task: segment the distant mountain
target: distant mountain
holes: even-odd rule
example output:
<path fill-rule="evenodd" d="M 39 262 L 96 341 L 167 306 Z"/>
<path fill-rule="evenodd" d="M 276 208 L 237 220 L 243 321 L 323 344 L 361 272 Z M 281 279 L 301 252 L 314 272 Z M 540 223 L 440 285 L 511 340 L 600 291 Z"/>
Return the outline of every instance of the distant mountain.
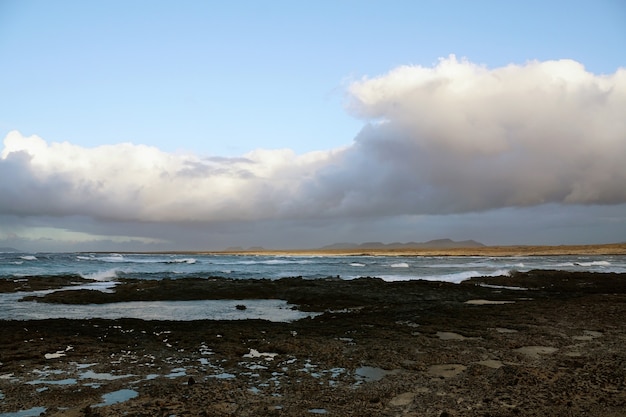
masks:
<path fill-rule="evenodd" d="M 387 244 L 380 242 L 366 242 L 358 244 L 345 242 L 328 245 L 321 247 L 322 250 L 339 250 L 362 249 L 440 249 L 459 248 L 484 247 L 485 245 L 479 242 L 473 240 L 455 241 L 448 239 L 438 239 L 425 242 L 409 242 L 405 243 L 397 242 Z"/>
<path fill-rule="evenodd" d="M 16 253 L 20 252 L 19 250 L 11 247 L 0 247 L 0 253 Z"/>

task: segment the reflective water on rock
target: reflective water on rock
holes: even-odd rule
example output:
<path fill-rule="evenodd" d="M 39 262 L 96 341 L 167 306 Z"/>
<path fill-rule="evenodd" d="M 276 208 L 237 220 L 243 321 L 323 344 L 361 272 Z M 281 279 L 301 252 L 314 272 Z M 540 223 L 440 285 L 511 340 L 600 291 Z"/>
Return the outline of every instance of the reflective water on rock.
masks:
<path fill-rule="evenodd" d="M 138 396 L 138 392 L 134 390 L 130 389 L 123 389 L 109 393 L 103 395 L 103 402 L 99 404 L 95 405 L 95 407 L 99 407 L 106 406 L 126 401 L 130 399 L 134 398 Z"/>

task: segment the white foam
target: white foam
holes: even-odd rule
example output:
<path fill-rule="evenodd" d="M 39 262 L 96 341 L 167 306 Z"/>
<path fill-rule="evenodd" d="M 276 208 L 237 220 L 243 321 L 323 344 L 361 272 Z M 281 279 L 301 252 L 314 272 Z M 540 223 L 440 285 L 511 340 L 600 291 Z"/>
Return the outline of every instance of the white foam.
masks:
<path fill-rule="evenodd" d="M 168 263 L 181 263 L 190 264 L 194 264 L 198 261 L 196 259 L 192 258 L 184 258 L 180 259 L 176 259 L 168 261 Z"/>
<path fill-rule="evenodd" d="M 400 263 L 395 263 L 390 265 L 390 267 L 395 268 L 409 268 L 409 264 L 405 262 L 398 262 Z"/>
<path fill-rule="evenodd" d="M 607 261 L 593 261 L 589 262 L 578 262 L 574 265 L 587 267 L 594 266 L 611 266 L 611 263 Z"/>
<path fill-rule="evenodd" d="M 22 255 L 24 256 L 20 256 L 20 259 L 31 261 L 34 261 L 39 259 L 35 256 L 31 255 Z"/>
<path fill-rule="evenodd" d="M 380 276 L 383 280 L 391 282 L 396 281 L 421 280 L 432 281 L 441 281 L 454 283 L 458 283 L 474 277 L 491 276 L 500 276 L 504 275 L 506 276 L 510 275 L 510 270 L 506 269 L 502 269 L 488 273 L 477 271 L 465 271 L 456 273 L 441 275 L 410 276 L 396 275 L 386 275 Z"/>
<path fill-rule="evenodd" d="M 127 261 L 125 257 L 123 255 L 119 254 L 111 254 L 110 256 L 95 258 L 93 259 L 98 260 L 104 262 L 118 263 Z"/>
<path fill-rule="evenodd" d="M 110 270 L 100 271 L 96 272 L 87 274 L 80 274 L 83 278 L 92 280 L 97 281 L 110 281 L 118 278 L 117 273 L 117 269 L 108 269 Z"/>

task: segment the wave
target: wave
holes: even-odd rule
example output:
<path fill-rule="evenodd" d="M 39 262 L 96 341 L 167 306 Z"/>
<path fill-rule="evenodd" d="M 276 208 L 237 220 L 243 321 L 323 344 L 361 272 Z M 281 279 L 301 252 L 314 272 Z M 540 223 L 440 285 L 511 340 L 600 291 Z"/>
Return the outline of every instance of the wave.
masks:
<path fill-rule="evenodd" d="M 126 263 L 149 264 L 177 264 L 181 263 L 188 264 L 195 264 L 198 260 L 194 258 L 177 258 L 173 259 L 155 258 L 136 258 L 128 257 L 118 254 L 111 254 L 113 255 L 100 257 L 92 256 L 77 256 L 76 259 L 83 261 L 92 261 L 108 263 Z"/>
<path fill-rule="evenodd" d="M 395 263 L 390 265 L 391 268 L 409 268 L 409 264 L 405 262 L 398 262 L 400 263 Z"/>
<path fill-rule="evenodd" d="M 365 267 L 366 265 L 362 263 L 354 262 L 352 263 L 351 263 L 348 265 L 355 267 Z"/>
<path fill-rule="evenodd" d="M 118 269 L 108 269 L 110 270 L 100 271 L 96 272 L 87 274 L 80 274 L 81 278 L 97 281 L 109 281 L 114 280 L 118 278 Z"/>
<path fill-rule="evenodd" d="M 176 259 L 172 260 L 164 261 L 164 263 L 172 264 L 181 263 L 190 264 L 194 264 L 198 261 L 194 258 L 183 258 L 181 259 Z"/>
<path fill-rule="evenodd" d="M 39 259 L 35 256 L 31 255 L 22 255 L 24 256 L 20 256 L 20 259 L 31 261 L 34 261 Z"/>
<path fill-rule="evenodd" d="M 392 275 L 386 275 L 379 277 L 382 279 L 389 282 L 400 281 L 419 280 L 436 281 L 440 281 L 454 283 L 459 283 L 474 277 L 493 276 L 509 276 L 513 270 L 507 269 L 501 269 L 488 273 L 477 271 L 466 271 L 455 273 L 439 275 L 412 276 Z"/>
<path fill-rule="evenodd" d="M 128 261 L 123 255 L 117 254 L 111 254 L 113 255 L 102 257 L 95 257 L 91 259 L 94 260 L 104 262 L 119 263 L 128 262 Z"/>
<path fill-rule="evenodd" d="M 575 262 L 574 265 L 579 266 L 587 267 L 594 266 L 611 266 L 611 263 L 607 261 L 592 261 L 590 262 Z"/>

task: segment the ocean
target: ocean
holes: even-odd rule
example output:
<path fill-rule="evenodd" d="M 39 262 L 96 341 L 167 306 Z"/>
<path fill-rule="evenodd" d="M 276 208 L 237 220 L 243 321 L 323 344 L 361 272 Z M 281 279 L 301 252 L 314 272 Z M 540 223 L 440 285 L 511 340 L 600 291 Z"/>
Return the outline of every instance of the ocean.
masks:
<path fill-rule="evenodd" d="M 562 256 L 517 256 L 513 257 L 467 256 L 285 256 L 206 254 L 33 253 L 0 253 L 0 280 L 19 280 L 31 276 L 77 276 L 88 279 L 91 283 L 70 288 L 86 288 L 111 292 L 120 278 L 153 280 L 219 277 L 238 279 L 278 279 L 286 277 L 301 277 L 308 279 L 335 277 L 348 280 L 360 277 L 377 277 L 387 281 L 424 280 L 458 283 L 471 277 L 507 275 L 514 271 L 524 272 L 534 269 L 626 273 L 626 255 Z M 19 301 L 24 295 L 43 294 L 52 290 L 0 294 L 0 319 L 85 318 L 90 317 L 113 318 L 129 317 L 147 319 L 187 320 L 202 319 L 234 319 L 259 318 L 276 321 L 289 321 L 302 318 L 303 314 L 280 300 L 246 300 L 246 312 L 235 311 L 236 300 L 134 302 L 94 306 L 68 306 Z"/>

